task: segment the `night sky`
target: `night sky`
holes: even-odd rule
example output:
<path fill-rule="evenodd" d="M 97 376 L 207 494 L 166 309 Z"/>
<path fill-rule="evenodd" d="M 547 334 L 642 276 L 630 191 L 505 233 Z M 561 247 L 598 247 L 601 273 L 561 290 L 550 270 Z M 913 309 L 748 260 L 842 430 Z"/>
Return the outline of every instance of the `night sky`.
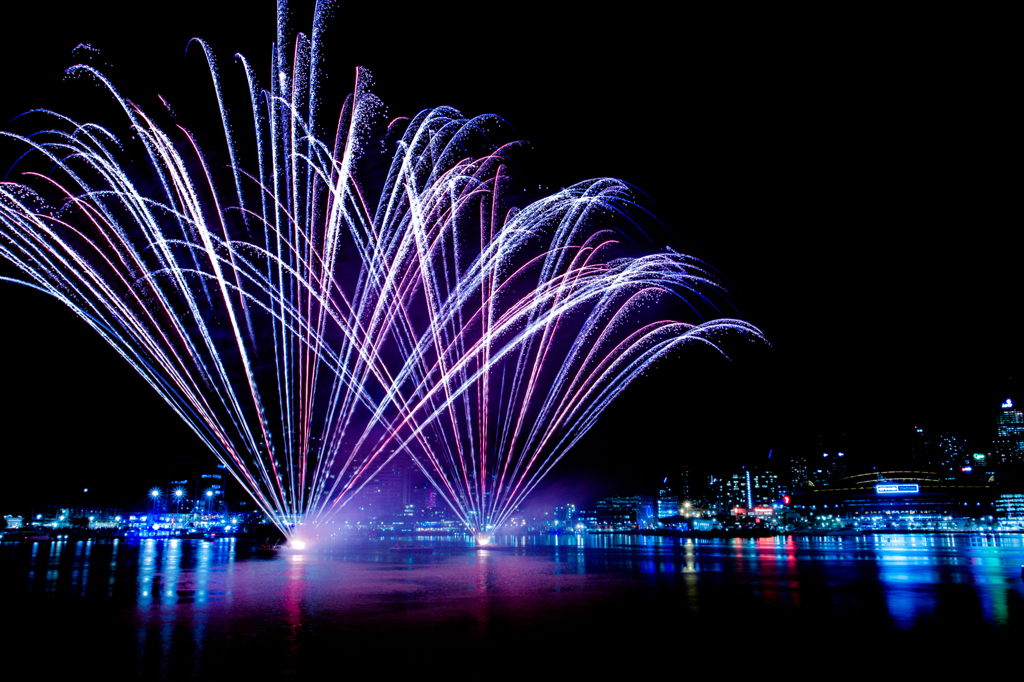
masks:
<path fill-rule="evenodd" d="M 843 438 L 852 460 L 874 467 L 900 451 L 903 432 L 916 425 L 958 433 L 980 450 L 994 434 L 995 410 L 1019 374 L 1020 218 L 1011 193 L 1020 149 L 1009 45 L 986 24 L 917 17 L 858 18 L 721 15 L 634 16 L 627 5 L 615 13 L 570 17 L 525 17 L 507 7 L 475 15 L 467 28 L 459 14 L 438 8 L 433 16 L 353 15 L 337 10 L 329 28 L 329 102 L 350 91 L 356 65 L 368 66 L 392 117 L 447 103 L 469 115 L 496 112 L 514 126 L 514 137 L 533 143 L 517 172 L 552 190 L 592 177 L 617 176 L 642 190 L 641 203 L 665 225 L 652 231 L 651 251 L 669 244 L 714 266 L 740 316 L 762 329 L 770 344 L 729 343 L 730 360 L 695 347 L 666 359 L 630 389 L 553 473 L 541 495 L 583 498 L 606 492 L 653 492 L 658 480 L 684 464 L 727 467 L 816 452 L 818 440 Z M 163 479 L 167 462 L 212 459 L 192 433 L 121 359 L 67 309 L 38 293 L 2 283 L 5 410 L 0 414 L 6 485 L 1 501 L 44 503 L 87 485 L 100 496 L 130 504 Z M 25 110 L 45 105 L 87 119 L 104 105 L 96 88 L 62 77 L 77 43 L 91 43 L 114 84 L 143 107 L 158 107 L 157 92 L 170 101 L 183 125 L 215 105 L 198 51 L 184 52 L 190 36 L 204 37 L 216 52 L 224 81 L 242 84 L 232 54 L 246 53 L 264 84 L 274 31 L 273 2 L 237 3 L 237 12 L 203 13 L 232 3 L 188 2 L 114 5 L 103 15 L 50 3 L 27 8 L 18 22 L 5 9 L 4 94 L 0 99 L 0 127 Z M 308 30 L 310 7 L 294 2 L 293 28 Z M 0 145 L 5 173 L 18 155 Z M 138 30 L 117 25 L 127 17 Z"/>

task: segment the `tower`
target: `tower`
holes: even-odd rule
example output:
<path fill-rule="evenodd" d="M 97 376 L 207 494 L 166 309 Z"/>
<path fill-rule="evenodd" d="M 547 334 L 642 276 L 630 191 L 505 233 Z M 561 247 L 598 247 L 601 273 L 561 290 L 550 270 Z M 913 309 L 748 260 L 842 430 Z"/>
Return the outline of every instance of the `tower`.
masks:
<path fill-rule="evenodd" d="M 1008 464 L 1021 464 L 1024 460 L 1024 413 L 1015 404 L 1011 398 L 1007 398 L 1001 405 L 997 418 L 997 436 L 993 443 L 993 454 L 996 455 L 996 459 Z"/>

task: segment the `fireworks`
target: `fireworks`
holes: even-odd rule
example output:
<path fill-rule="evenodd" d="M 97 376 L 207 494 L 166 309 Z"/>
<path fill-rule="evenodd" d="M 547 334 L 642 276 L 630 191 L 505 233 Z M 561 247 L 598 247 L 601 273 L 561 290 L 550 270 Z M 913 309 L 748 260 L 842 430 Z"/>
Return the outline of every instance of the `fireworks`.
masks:
<path fill-rule="evenodd" d="M 79 124 L 57 114 L 54 130 L 29 138 L 7 133 L 56 170 L 48 175 L 30 173 L 0 186 L 0 254 L 25 273 L 23 282 L 59 298 L 108 341 L 192 428 L 279 528 L 289 536 L 297 523 L 325 524 L 397 453 L 408 453 L 470 532 L 483 537 L 499 526 L 635 377 L 674 349 L 692 340 L 713 344 L 719 332 L 760 333 L 742 320 L 698 317 L 714 309 L 706 296 L 717 288 L 697 261 L 671 251 L 624 257 L 614 226 L 628 224 L 629 189 L 620 181 L 604 178 L 583 182 L 521 207 L 508 196 L 507 146 L 490 146 L 485 131 L 496 117 L 467 118 L 445 106 L 386 124 L 366 70 L 359 70 L 333 139 L 320 139 L 318 29 L 287 49 L 276 49 L 269 90 L 262 90 L 243 59 L 251 111 L 228 119 L 212 57 L 210 71 L 219 102 L 229 173 L 213 167 L 188 130 L 162 127 L 88 65 L 71 69 L 104 84 L 125 114 L 132 139 L 96 124 Z M 381 141 L 395 150 L 381 182 L 363 180 L 367 156 Z M 664 301 L 687 302 L 698 323 L 660 319 Z M 235 141 L 242 124 L 252 126 L 251 149 Z"/>

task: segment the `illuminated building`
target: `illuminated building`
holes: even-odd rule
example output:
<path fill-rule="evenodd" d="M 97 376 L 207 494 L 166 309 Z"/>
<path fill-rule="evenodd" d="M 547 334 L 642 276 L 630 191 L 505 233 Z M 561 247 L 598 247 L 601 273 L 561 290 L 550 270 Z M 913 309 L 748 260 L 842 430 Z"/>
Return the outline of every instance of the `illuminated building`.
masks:
<path fill-rule="evenodd" d="M 354 498 L 355 505 L 364 521 L 373 522 L 392 522 L 399 520 L 411 522 L 415 518 L 422 516 L 433 518 L 444 518 L 444 511 L 425 478 L 404 453 L 400 453 L 388 462 L 363 488 Z"/>
<path fill-rule="evenodd" d="M 746 468 L 740 472 L 733 473 L 720 479 L 713 477 L 711 482 L 712 498 L 718 510 L 724 511 L 737 507 L 748 509 L 758 505 L 769 505 L 779 499 L 779 476 L 771 471 L 759 471 Z"/>
<path fill-rule="evenodd" d="M 997 418 L 997 442 L 999 446 L 1004 463 L 1013 464 L 1019 464 L 1024 463 L 1024 413 L 1015 404 L 1012 399 L 1007 398 L 1001 405 Z"/>
<path fill-rule="evenodd" d="M 761 472 L 755 472 L 752 477 L 752 482 L 753 500 L 755 505 L 764 505 L 771 504 L 779 500 L 783 495 L 778 475 L 769 469 Z"/>
<path fill-rule="evenodd" d="M 215 463 L 178 462 L 169 464 L 167 481 L 162 500 L 165 510 L 179 512 L 203 511 L 208 512 L 223 510 L 226 478 L 224 465 Z M 184 491 L 179 500 L 174 497 L 174 490 Z"/>
<path fill-rule="evenodd" d="M 938 444 L 939 458 L 936 464 L 938 469 L 950 480 L 958 476 L 963 468 L 970 464 L 966 443 L 963 439 L 948 433 L 944 433 L 940 436 Z"/>
<path fill-rule="evenodd" d="M 556 506 L 553 514 L 556 526 L 573 528 L 576 524 L 578 512 L 576 505 L 572 504 L 566 504 L 568 505 Z"/>
<path fill-rule="evenodd" d="M 1010 519 L 1024 519 L 1024 493 L 1006 493 L 999 495 L 995 503 L 997 517 Z"/>
<path fill-rule="evenodd" d="M 668 518 L 679 515 L 680 511 L 680 500 L 678 496 L 673 494 L 671 488 L 668 487 L 668 477 L 663 480 L 662 486 L 659 491 L 659 496 L 657 502 L 657 517 L 660 519 Z"/>
<path fill-rule="evenodd" d="M 654 499 L 648 495 L 634 495 L 632 496 L 620 496 L 605 498 L 596 502 L 597 525 L 604 527 L 646 527 L 654 521 Z"/>
<path fill-rule="evenodd" d="M 676 491 L 682 500 L 691 500 L 692 496 L 690 475 L 691 473 L 689 466 L 683 466 L 679 476 L 679 482 Z"/>
<path fill-rule="evenodd" d="M 790 508 L 822 514 L 835 514 L 845 516 L 916 513 L 974 517 L 992 514 L 995 490 L 985 482 L 967 484 L 960 481 L 950 481 L 941 472 L 915 471 L 906 470 L 863 473 L 845 477 L 836 481 L 830 486 L 809 486 L 794 492 Z"/>
<path fill-rule="evenodd" d="M 848 471 L 848 440 L 845 433 L 832 433 L 828 434 L 819 434 L 818 451 L 810 457 L 808 463 L 807 480 L 813 481 L 817 486 L 826 485 L 847 475 Z"/>
<path fill-rule="evenodd" d="M 972 465 L 972 460 L 965 439 L 948 432 L 938 433 L 915 426 L 910 443 L 910 464 L 909 469 L 914 470 L 938 472 L 945 479 L 952 480 L 960 476 L 964 468 Z"/>
<path fill-rule="evenodd" d="M 827 485 L 845 476 L 847 471 L 846 462 L 846 455 L 844 451 L 833 451 L 831 452 L 823 452 L 817 466 L 809 473 L 809 480 L 814 481 L 818 485 Z"/>
<path fill-rule="evenodd" d="M 808 469 L 806 457 L 802 455 L 793 453 L 790 457 L 790 484 L 789 489 L 791 490 L 805 486 L 808 480 Z"/>
<path fill-rule="evenodd" d="M 711 505 L 721 513 L 734 507 L 745 507 L 747 503 L 747 481 L 746 472 L 736 472 L 720 478 L 712 475 L 709 481 L 709 494 Z"/>

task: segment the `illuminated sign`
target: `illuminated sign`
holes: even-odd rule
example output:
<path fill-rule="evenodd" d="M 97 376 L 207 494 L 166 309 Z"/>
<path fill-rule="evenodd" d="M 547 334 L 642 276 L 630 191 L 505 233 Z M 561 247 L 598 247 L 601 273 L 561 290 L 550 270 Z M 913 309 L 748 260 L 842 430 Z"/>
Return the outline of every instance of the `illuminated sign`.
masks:
<path fill-rule="evenodd" d="M 882 494 L 903 493 L 919 493 L 919 484 L 878 484 L 876 487 L 876 493 Z"/>
<path fill-rule="evenodd" d="M 986 459 L 986 455 L 983 453 L 975 453 L 972 455 L 974 460 L 979 461 L 983 461 Z"/>
<path fill-rule="evenodd" d="M 961 472 L 968 473 L 974 470 L 972 467 L 968 465 L 961 468 Z"/>
<path fill-rule="evenodd" d="M 1009 409 L 1013 408 L 1013 404 L 1012 399 L 1008 398 L 1006 401 L 1002 403 L 1001 407 L 1004 409 Z"/>
<path fill-rule="evenodd" d="M 743 516 L 747 515 L 760 516 L 769 516 L 774 514 L 774 508 L 770 506 L 756 506 L 752 508 L 746 508 L 737 506 L 737 507 L 732 508 L 732 514 L 736 516 Z"/>

